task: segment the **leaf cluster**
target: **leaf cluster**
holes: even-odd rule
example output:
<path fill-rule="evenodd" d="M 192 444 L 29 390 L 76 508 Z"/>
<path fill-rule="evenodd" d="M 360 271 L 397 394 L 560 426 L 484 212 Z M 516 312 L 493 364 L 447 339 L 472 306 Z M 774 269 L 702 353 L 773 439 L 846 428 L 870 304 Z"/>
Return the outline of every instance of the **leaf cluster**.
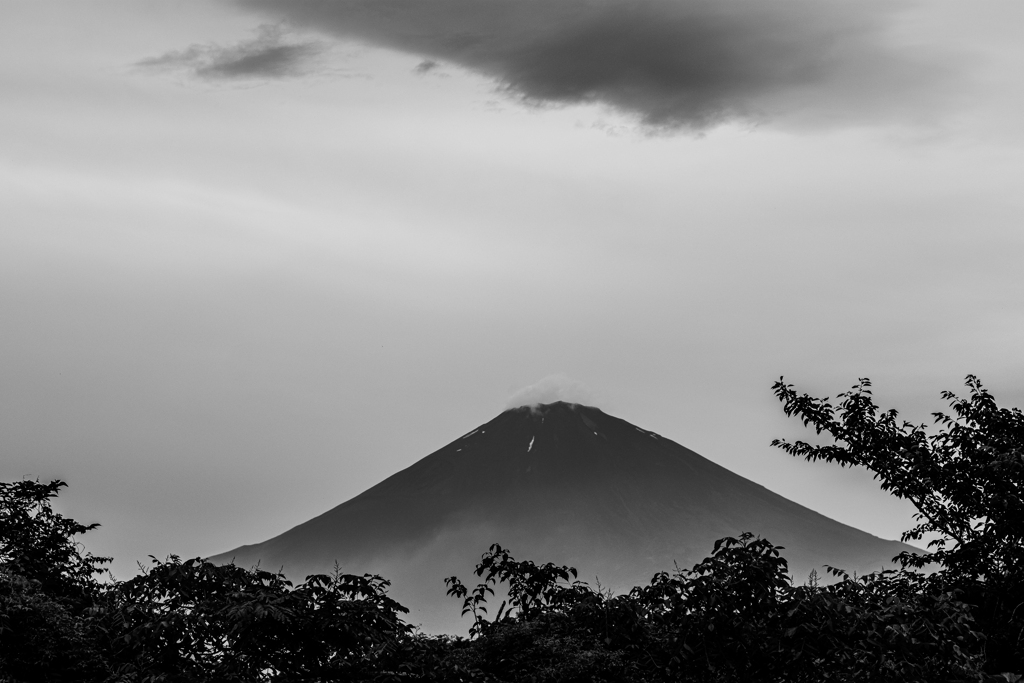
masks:
<path fill-rule="evenodd" d="M 529 560 L 516 561 L 509 551 L 494 543 L 481 559 L 475 570 L 476 575 L 484 579 L 471 591 L 455 576 L 445 579 L 449 595 L 463 600 L 462 615 L 472 614 L 474 622 L 470 628 L 470 635 L 475 636 L 486 632 L 495 625 L 515 619 L 528 620 L 543 612 L 560 611 L 580 600 L 589 593 L 583 583 L 575 580 L 578 575 L 575 568 L 547 563 L 540 566 Z M 487 621 L 487 595 L 494 595 L 495 584 L 507 584 L 508 596 L 501 604 L 493 620 Z"/>
<path fill-rule="evenodd" d="M 967 376 L 968 398 L 960 398 L 948 391 L 942 393 L 951 411 L 933 413 L 934 426 L 916 425 L 900 419 L 896 409 L 882 411 L 873 400 L 870 380 L 862 379 L 848 391 L 837 395 L 835 405 L 828 399 L 801 394 L 780 378 L 773 388 L 787 415 L 796 417 L 828 441 L 818 446 L 802 441 L 775 440 L 772 444 L 797 457 L 867 468 L 880 483 L 882 489 L 911 502 L 915 507 L 917 525 L 903 534 L 904 542 L 929 538 L 930 553 L 904 553 L 899 558 L 906 567 L 934 567 L 946 584 L 962 592 L 988 638 L 987 653 L 995 668 L 1019 666 L 1024 659 L 1024 414 L 1018 408 L 1002 409 L 975 376 Z"/>
<path fill-rule="evenodd" d="M 479 681 L 678 681 L 716 683 L 747 681 L 844 681 L 917 682 L 982 680 L 983 636 L 974 630 L 968 606 L 925 575 L 908 572 L 884 572 L 854 579 L 834 569 L 838 581 L 830 585 L 792 586 L 779 547 L 747 534 L 718 541 L 711 556 L 689 570 L 657 573 L 650 583 L 621 596 L 608 595 L 579 582 L 552 588 L 572 596 L 566 601 L 553 600 L 540 609 L 492 622 L 477 631 L 467 650 Z M 477 568 L 486 565 L 494 547 Z"/>
<path fill-rule="evenodd" d="M 120 584 L 110 591 L 112 649 L 119 676 L 149 681 L 221 681 L 366 679 L 392 657 L 410 628 L 399 616 L 407 610 L 385 594 L 388 582 L 379 576 L 342 574 L 310 576 L 296 588 L 280 573 L 244 569 L 231 564 L 220 566 L 198 559 L 183 561 L 174 556 L 165 562 L 158 561 L 140 576 Z"/>

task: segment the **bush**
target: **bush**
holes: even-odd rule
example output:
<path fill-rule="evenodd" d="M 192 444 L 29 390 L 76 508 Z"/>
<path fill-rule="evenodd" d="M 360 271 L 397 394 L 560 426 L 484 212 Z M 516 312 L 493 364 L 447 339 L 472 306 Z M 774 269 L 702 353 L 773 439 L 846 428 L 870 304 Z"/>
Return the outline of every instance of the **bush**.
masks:
<path fill-rule="evenodd" d="M 776 440 L 773 444 L 798 457 L 863 467 L 872 472 L 884 489 L 915 504 L 918 524 L 902 536 L 904 541 L 920 540 L 927 534 L 937 537 L 927 545 L 935 552 L 928 554 L 903 554 L 900 558 L 906 567 L 936 566 L 941 583 L 970 603 L 979 628 L 987 635 L 986 652 L 989 672 L 1021 670 L 1024 659 L 1024 414 L 1018 409 L 1001 409 L 975 376 L 966 377 L 970 396 L 964 400 L 949 392 L 942 392 L 953 413 L 933 412 L 936 429 L 901 421 L 896 410 L 881 411 L 872 399 L 870 380 L 862 379 L 852 389 L 837 396 L 838 405 L 797 392 L 781 379 L 773 387 L 787 415 L 795 416 L 832 442 L 822 445 Z"/>
<path fill-rule="evenodd" d="M 98 525 L 83 525 L 54 511 L 50 503 L 67 484 L 57 480 L 47 483 L 24 481 L 0 484 L 0 644 L 0 675 L 16 680 L 51 681 L 100 681 L 106 676 L 106 666 L 96 625 L 104 588 L 96 579 L 109 559 L 83 554 L 75 539 Z"/>

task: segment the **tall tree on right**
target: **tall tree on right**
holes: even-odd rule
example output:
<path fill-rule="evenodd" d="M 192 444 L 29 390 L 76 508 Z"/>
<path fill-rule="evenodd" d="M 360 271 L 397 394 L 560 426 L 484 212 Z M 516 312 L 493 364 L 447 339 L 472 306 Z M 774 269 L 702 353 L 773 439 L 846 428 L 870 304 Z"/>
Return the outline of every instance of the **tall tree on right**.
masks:
<path fill-rule="evenodd" d="M 833 402 L 799 393 L 782 378 L 772 387 L 788 416 L 795 416 L 827 441 L 821 445 L 776 439 L 771 443 L 794 456 L 867 468 L 880 482 L 881 488 L 913 503 L 917 525 L 903 534 L 902 541 L 918 541 L 928 537 L 929 554 L 902 553 L 899 558 L 905 568 L 933 567 L 946 585 L 963 593 L 961 598 L 972 606 L 978 629 L 987 635 L 986 653 L 989 672 L 1022 671 L 1024 660 L 1024 415 L 1019 408 L 1000 408 L 975 375 L 965 378 L 970 395 L 963 399 L 948 391 L 942 393 L 952 412 L 933 412 L 934 426 L 916 425 L 900 419 L 896 409 L 881 411 L 874 401 L 869 379 L 863 379 Z"/>

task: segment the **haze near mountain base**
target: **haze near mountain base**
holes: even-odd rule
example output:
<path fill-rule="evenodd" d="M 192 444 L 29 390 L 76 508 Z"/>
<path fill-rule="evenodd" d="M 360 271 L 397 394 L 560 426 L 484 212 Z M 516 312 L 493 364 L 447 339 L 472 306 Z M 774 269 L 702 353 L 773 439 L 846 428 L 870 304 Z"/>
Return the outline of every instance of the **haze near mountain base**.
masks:
<path fill-rule="evenodd" d="M 620 591 L 649 581 L 656 571 L 689 567 L 710 554 L 715 539 L 750 531 L 782 546 L 797 582 L 826 563 L 863 574 L 892 564 L 890 560 L 909 545 L 881 539 L 818 514 L 733 473 L 674 442 L 589 406 L 559 402 L 510 409 L 340 506 L 265 542 L 236 549 L 213 558 L 216 562 L 279 568 L 298 580 L 310 573 L 329 573 L 337 561 L 347 573 L 377 573 L 393 581 L 391 595 L 412 610 L 409 619 L 429 632 L 465 633 L 469 623 L 460 618 L 460 604 L 445 595 L 444 577 L 469 576 L 481 554 L 495 541 L 510 549 L 517 558 L 571 565 L 580 569 L 580 578 Z"/>

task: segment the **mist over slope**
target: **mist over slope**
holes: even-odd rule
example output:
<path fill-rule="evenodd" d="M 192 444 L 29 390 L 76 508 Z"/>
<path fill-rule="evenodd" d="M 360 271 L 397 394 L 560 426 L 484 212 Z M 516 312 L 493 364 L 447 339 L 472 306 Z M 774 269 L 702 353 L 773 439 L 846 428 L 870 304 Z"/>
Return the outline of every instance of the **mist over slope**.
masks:
<path fill-rule="evenodd" d="M 620 590 L 648 582 L 656 571 L 672 569 L 674 563 L 686 569 L 710 554 L 715 539 L 750 531 L 786 548 L 783 553 L 797 582 L 825 563 L 866 574 L 892 564 L 890 559 L 910 546 L 878 538 L 816 513 L 735 474 L 676 443 L 591 407 L 560 402 L 511 409 L 339 506 L 263 543 L 241 547 L 211 559 L 283 570 L 295 581 L 311 573 L 330 573 L 336 561 L 349 573 L 376 572 L 393 581 L 391 595 L 411 609 L 410 621 L 431 632 L 463 633 L 469 624 L 460 620 L 460 603 L 446 596 L 443 578 L 455 574 L 469 584 L 474 563 L 492 542 L 508 547 L 517 558 L 576 566 L 582 579 Z"/>

